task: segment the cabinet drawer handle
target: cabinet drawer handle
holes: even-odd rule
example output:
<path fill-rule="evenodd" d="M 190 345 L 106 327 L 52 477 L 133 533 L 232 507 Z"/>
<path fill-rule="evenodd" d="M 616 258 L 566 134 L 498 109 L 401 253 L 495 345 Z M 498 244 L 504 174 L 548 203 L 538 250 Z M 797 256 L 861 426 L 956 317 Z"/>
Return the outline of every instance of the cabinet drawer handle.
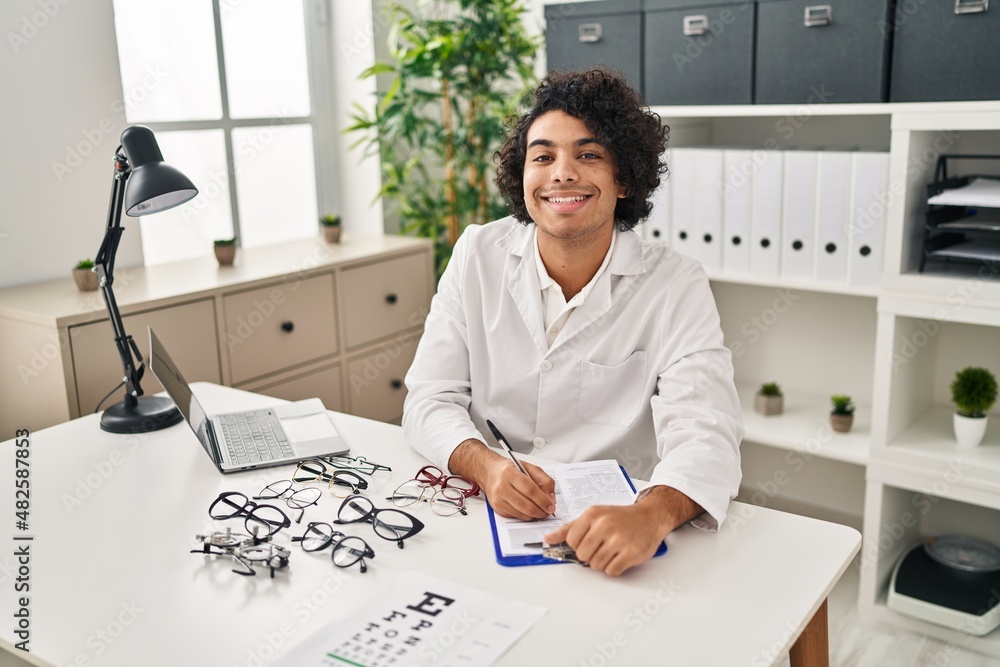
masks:
<path fill-rule="evenodd" d="M 602 25 L 601 23 L 587 23 L 578 25 L 578 40 L 582 43 L 593 43 L 601 41 L 603 36 Z"/>
<path fill-rule="evenodd" d="M 281 329 L 286 332 L 292 332 L 294 328 L 294 323 L 291 321 L 286 321 L 281 323 Z"/>
<path fill-rule="evenodd" d="M 821 27 L 832 23 L 832 5 L 817 5 L 815 6 L 806 6 L 804 14 L 804 25 L 807 27 Z"/>
<path fill-rule="evenodd" d="M 797 251 L 801 250 L 804 246 L 803 242 L 799 240 L 795 240 L 791 245 L 792 248 Z"/>
<path fill-rule="evenodd" d="M 391 380 L 390 384 L 392 388 L 397 390 L 401 388 L 402 388 L 403 384 L 401 380 L 397 379 L 392 379 L 394 380 Z"/>
<path fill-rule="evenodd" d="M 697 36 L 705 34 L 709 28 L 709 18 L 705 15 L 684 16 L 683 27 L 683 32 L 684 36 Z"/>
<path fill-rule="evenodd" d="M 837 247 L 835 243 L 830 242 L 826 244 L 825 249 L 825 250 L 828 254 L 832 254 L 836 252 Z"/>
<path fill-rule="evenodd" d="M 955 6 L 954 10 L 956 14 L 980 13 L 988 11 L 988 0 L 955 0 Z"/>
<path fill-rule="evenodd" d="M 389 304 L 393 304 L 397 303 L 398 299 L 397 295 L 395 293 L 391 293 L 387 295 L 386 294 L 385 301 Z"/>

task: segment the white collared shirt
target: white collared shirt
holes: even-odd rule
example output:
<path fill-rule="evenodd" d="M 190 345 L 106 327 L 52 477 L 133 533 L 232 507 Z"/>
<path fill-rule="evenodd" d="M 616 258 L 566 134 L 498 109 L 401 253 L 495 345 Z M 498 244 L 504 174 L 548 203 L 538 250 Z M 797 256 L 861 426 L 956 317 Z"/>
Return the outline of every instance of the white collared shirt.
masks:
<path fill-rule="evenodd" d="M 585 302 L 592 289 L 609 266 L 618 232 L 616 226 L 613 231 L 611 243 L 603 261 L 598 270 L 586 286 L 582 289 L 567 302 L 561 287 L 548 273 L 541 258 L 537 240 L 537 228 L 533 227 L 535 234 L 533 245 L 535 262 L 541 294 L 547 343 L 550 348 L 553 344 L 574 310 Z"/>
<path fill-rule="evenodd" d="M 563 463 L 615 458 L 632 477 L 675 488 L 706 510 L 692 525 L 713 529 L 724 520 L 730 499 L 737 494 L 741 477 L 739 444 L 743 434 L 742 415 L 733 379 L 732 354 L 725 344 L 708 278 L 699 264 L 664 245 L 643 242 L 634 231 L 618 232 L 609 263 L 551 344 L 547 340 L 533 229 L 509 218 L 483 225 L 470 225 L 461 235 L 434 298 L 407 380 L 402 426 L 409 444 L 443 470 L 457 446 L 469 438 L 494 443 L 485 420 L 495 421 L 516 451 Z"/>

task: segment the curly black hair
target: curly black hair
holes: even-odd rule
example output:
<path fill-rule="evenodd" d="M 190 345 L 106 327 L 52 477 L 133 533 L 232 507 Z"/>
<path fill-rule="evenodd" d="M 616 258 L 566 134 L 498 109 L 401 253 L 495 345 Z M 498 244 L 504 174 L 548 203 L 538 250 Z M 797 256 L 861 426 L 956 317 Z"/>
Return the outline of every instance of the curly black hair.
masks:
<path fill-rule="evenodd" d="M 553 71 L 527 96 L 526 103 L 529 109 L 525 114 L 507 119 L 508 135 L 494 157 L 497 167 L 496 185 L 508 200 L 511 215 L 525 224 L 533 222 L 524 202 L 523 178 L 528 130 L 535 120 L 547 112 L 557 110 L 582 120 L 590 131 L 612 151 L 617 163 L 616 181 L 625 188 L 626 196 L 617 201 L 615 216 L 622 231 L 628 231 L 651 213 L 650 195 L 660 184 L 660 176 L 667 173 L 667 166 L 662 157 L 667 144 L 670 129 L 662 124 L 660 117 L 646 106 L 641 97 L 618 71 L 601 66 L 585 71 Z"/>

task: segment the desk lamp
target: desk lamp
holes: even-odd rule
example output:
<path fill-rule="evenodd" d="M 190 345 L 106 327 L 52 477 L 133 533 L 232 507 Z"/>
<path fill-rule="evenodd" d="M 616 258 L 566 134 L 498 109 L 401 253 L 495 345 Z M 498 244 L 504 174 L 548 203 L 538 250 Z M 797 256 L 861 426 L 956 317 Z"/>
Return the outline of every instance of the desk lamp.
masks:
<path fill-rule="evenodd" d="M 145 369 L 140 352 L 131 335 L 126 334 L 113 291 L 113 274 L 115 257 L 122 232 L 121 217 L 123 206 L 126 214 L 133 217 L 161 212 L 182 204 L 196 196 L 198 191 L 188 178 L 176 169 L 165 164 L 153 132 L 145 126 L 130 126 L 121 134 L 121 143 L 114 156 L 115 171 L 106 232 L 95 262 L 95 269 L 114 333 L 114 337 L 124 371 L 125 399 L 109 407 L 101 417 L 101 429 L 116 433 L 133 433 L 159 430 L 181 421 L 181 414 L 170 398 L 144 396 L 140 383 Z"/>

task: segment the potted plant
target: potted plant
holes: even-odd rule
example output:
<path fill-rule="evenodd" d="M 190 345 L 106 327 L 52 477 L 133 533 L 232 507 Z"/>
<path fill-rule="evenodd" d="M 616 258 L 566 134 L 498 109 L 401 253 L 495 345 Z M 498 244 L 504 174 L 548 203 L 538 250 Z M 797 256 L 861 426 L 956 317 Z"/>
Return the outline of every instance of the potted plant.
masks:
<path fill-rule="evenodd" d="M 89 259 L 85 259 L 78 262 L 73 269 L 72 273 L 74 281 L 80 291 L 90 291 L 97 290 L 99 286 L 97 274 L 94 271 L 94 262 Z"/>
<path fill-rule="evenodd" d="M 849 432 L 852 426 L 853 420 L 853 415 L 855 407 L 850 396 L 844 395 L 833 395 L 831 399 L 833 407 L 830 417 L 833 429 L 838 432 Z"/>
<path fill-rule="evenodd" d="M 774 415 L 783 413 L 783 395 L 778 384 L 774 383 L 763 383 L 755 397 L 755 410 L 764 415 Z"/>
<path fill-rule="evenodd" d="M 320 218 L 320 223 L 324 234 L 325 240 L 329 243 L 339 243 L 341 235 L 341 217 L 333 215 L 327 214 Z"/>
<path fill-rule="evenodd" d="M 234 262 L 237 248 L 235 237 L 228 239 L 218 239 L 213 242 L 214 250 L 216 258 L 220 266 L 231 266 Z"/>
<path fill-rule="evenodd" d="M 998 386 L 995 376 L 987 369 L 979 367 L 967 367 L 958 371 L 950 387 L 953 401 L 957 409 L 953 417 L 953 426 L 956 439 L 961 446 L 977 446 L 982 440 L 987 427 L 987 411 L 995 404 L 998 394 Z"/>
<path fill-rule="evenodd" d="M 484 224 L 507 214 L 507 204 L 492 183 L 495 168 L 493 156 L 503 142 L 503 121 L 515 111 L 524 91 L 535 87 L 535 55 L 543 39 L 533 35 L 522 20 L 528 4 L 522 0 L 442 0 L 434 3 L 390 3 L 391 19 L 387 60 L 376 63 L 362 74 L 362 78 L 384 80 L 376 107 L 370 110 L 357 106 L 348 131 L 361 135 L 356 145 L 368 156 L 379 156 L 382 167 L 382 186 L 379 192 L 390 212 L 398 212 L 402 232 L 434 240 L 436 275 L 441 276 L 461 231 L 470 224 Z"/>

